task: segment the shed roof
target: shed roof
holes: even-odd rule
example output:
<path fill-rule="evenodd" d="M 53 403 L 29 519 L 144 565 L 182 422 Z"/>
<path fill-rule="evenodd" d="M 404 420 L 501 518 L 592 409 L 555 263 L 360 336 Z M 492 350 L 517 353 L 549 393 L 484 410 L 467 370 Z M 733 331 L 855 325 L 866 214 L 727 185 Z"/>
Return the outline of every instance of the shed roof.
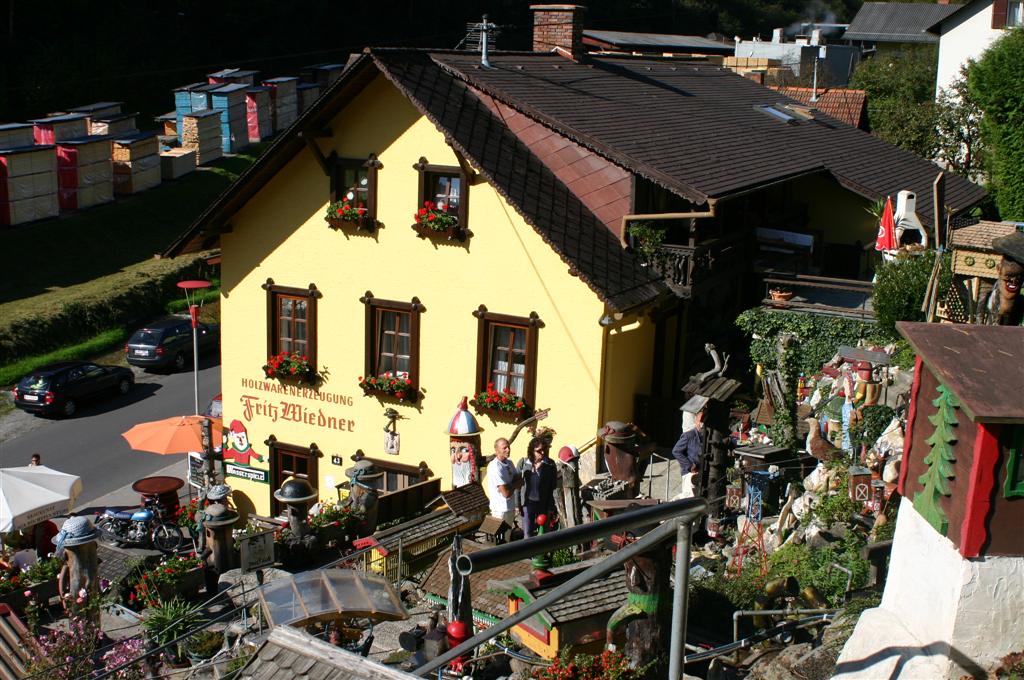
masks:
<path fill-rule="evenodd" d="M 1024 424 L 1024 401 L 1021 397 L 1021 391 L 1024 386 L 1024 327 L 897 322 L 897 329 L 908 341 L 916 353 L 941 382 L 954 393 L 969 416 L 977 422 Z"/>
<path fill-rule="evenodd" d="M 531 561 L 524 559 L 501 565 L 485 571 L 475 572 L 469 575 L 470 595 L 473 609 L 499 619 L 505 618 L 509 614 L 507 596 L 504 591 L 496 591 L 488 588 L 488 583 L 493 580 L 512 580 L 529 576 L 532 572 Z M 440 598 L 447 598 L 450 584 L 449 564 L 451 550 L 441 553 L 427 574 L 422 586 L 424 591 Z M 469 540 L 462 539 L 462 554 L 470 554 L 493 547 Z"/>
<path fill-rule="evenodd" d="M 1017 223 L 1011 222 L 999 222 L 982 220 L 975 224 L 957 229 L 952 232 L 951 241 L 954 247 L 966 248 L 985 251 L 994 252 L 992 248 L 992 241 L 997 238 L 1011 234 L 1018 228 Z"/>
<path fill-rule="evenodd" d="M 489 508 L 489 501 L 480 483 L 470 483 L 442 493 L 440 497 L 450 510 L 458 515 L 468 516 L 485 511 Z"/>
<path fill-rule="evenodd" d="M 939 37 L 927 31 L 930 27 L 940 22 L 958 10 L 963 5 L 957 4 L 938 4 L 903 2 L 865 2 L 854 17 L 844 35 L 843 40 L 878 42 L 914 43 L 937 43 Z"/>

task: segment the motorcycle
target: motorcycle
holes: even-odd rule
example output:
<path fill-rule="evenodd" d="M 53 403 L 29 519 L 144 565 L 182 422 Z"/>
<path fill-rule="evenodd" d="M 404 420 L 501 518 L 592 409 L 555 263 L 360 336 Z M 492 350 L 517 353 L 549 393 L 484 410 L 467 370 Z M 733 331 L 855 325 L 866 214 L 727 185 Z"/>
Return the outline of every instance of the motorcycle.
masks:
<path fill-rule="evenodd" d="M 100 540 L 114 545 L 131 544 L 145 547 L 151 545 L 161 552 L 172 554 L 178 551 L 184 540 L 181 530 L 176 524 L 160 520 L 152 509 L 147 508 L 119 511 L 108 507 L 102 515 L 98 515 L 95 524 L 100 531 Z"/>

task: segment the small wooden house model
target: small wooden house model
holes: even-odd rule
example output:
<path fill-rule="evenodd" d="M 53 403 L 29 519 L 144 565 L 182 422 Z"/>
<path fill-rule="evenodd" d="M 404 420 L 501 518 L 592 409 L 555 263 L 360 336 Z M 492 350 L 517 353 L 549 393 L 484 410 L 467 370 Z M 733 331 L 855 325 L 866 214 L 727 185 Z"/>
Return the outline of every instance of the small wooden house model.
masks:
<path fill-rule="evenodd" d="M 970 322 L 979 304 L 989 293 L 998 277 L 998 268 L 1003 256 L 994 250 L 992 242 L 998 238 L 1015 232 L 1016 224 L 1008 222 L 981 221 L 976 224 L 954 230 L 951 235 L 953 284 L 945 301 L 945 317 L 954 322 Z"/>

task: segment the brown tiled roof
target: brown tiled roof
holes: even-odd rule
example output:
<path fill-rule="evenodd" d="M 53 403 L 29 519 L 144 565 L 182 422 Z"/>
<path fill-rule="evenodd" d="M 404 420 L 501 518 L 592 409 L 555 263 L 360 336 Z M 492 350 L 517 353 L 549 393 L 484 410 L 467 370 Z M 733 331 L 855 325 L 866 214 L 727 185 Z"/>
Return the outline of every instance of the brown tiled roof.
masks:
<path fill-rule="evenodd" d="M 992 241 L 996 238 L 1013 233 L 1016 229 L 1016 223 L 987 221 L 982 220 L 976 224 L 954 230 L 951 237 L 952 245 L 956 247 L 967 248 L 983 251 L 994 252 L 992 248 Z"/>
<path fill-rule="evenodd" d="M 470 516 L 489 509 L 489 501 L 480 483 L 472 483 L 442 493 L 440 497 L 451 511 L 459 515 Z"/>
<path fill-rule="evenodd" d="M 609 614 L 626 602 L 628 593 L 624 570 L 616 570 L 594 580 L 546 608 L 543 615 L 553 623 L 564 623 L 600 614 Z M 517 584 L 528 590 L 535 600 L 546 594 L 556 586 L 537 587 L 533 584 L 532 575 L 527 574 L 518 578 L 506 579 L 493 585 L 497 588 L 504 587 L 510 589 Z M 601 558 L 552 568 L 551 573 L 562 576 L 555 584 L 561 584 L 585 569 L 597 563 Z"/>
<path fill-rule="evenodd" d="M 283 677 L 292 680 L 354 680 L 403 679 L 416 677 L 392 667 L 383 665 L 329 644 L 295 628 L 282 625 L 274 628 L 267 640 L 240 671 L 238 676 L 239 680 L 276 680 Z"/>
<path fill-rule="evenodd" d="M 514 580 L 530 576 L 532 569 L 530 561 L 524 559 L 501 565 L 489 570 L 473 573 L 469 576 L 471 601 L 474 610 L 485 613 L 499 619 L 507 618 L 508 614 L 507 594 L 490 590 L 487 586 L 489 581 L 496 579 L 503 580 Z M 426 592 L 441 598 L 447 598 L 450 584 L 450 573 L 448 564 L 450 557 L 450 550 L 442 553 L 431 568 L 423 582 L 422 589 Z M 462 544 L 462 554 L 470 554 L 493 546 L 486 545 L 463 539 Z"/>
<path fill-rule="evenodd" d="M 615 309 L 622 310 L 649 302 L 667 290 L 657 275 L 640 266 L 637 260 L 623 250 L 619 242 L 597 218 L 508 128 L 480 99 L 472 94 L 463 82 L 450 76 L 428 53 L 414 50 L 374 50 L 372 54 L 385 75 L 445 134 L 452 146 L 460 150 L 491 184 L 523 217 L 601 299 Z"/>
<path fill-rule="evenodd" d="M 397 549 L 400 540 L 407 549 L 421 542 L 454 533 L 462 526 L 470 522 L 467 518 L 457 515 L 446 509 L 441 509 L 386 529 L 380 530 L 372 535 L 379 544 L 389 549 Z"/>
<path fill-rule="evenodd" d="M 932 183 L 940 169 L 935 165 L 820 112 L 811 120 L 786 123 L 758 109 L 789 101 L 775 92 L 717 65 L 650 58 L 592 57 L 579 64 L 554 54 L 495 54 L 490 60 L 493 69 L 480 69 L 477 55 L 435 52 L 430 55 L 458 77 L 627 168 L 698 204 L 751 190 L 767 184 L 810 173 L 828 171 L 845 187 L 873 200 L 910 188 L 918 195 L 917 212 L 924 223 L 931 223 Z M 946 173 L 946 203 L 957 213 L 984 197 L 984 189 L 951 173 Z"/>
<path fill-rule="evenodd" d="M 816 101 L 812 103 L 811 98 L 815 91 L 813 88 L 790 86 L 775 86 L 771 88 L 792 99 L 816 109 L 851 126 L 862 129 L 867 129 L 866 103 L 866 94 L 864 90 L 841 88 L 819 88 L 817 92 Z"/>

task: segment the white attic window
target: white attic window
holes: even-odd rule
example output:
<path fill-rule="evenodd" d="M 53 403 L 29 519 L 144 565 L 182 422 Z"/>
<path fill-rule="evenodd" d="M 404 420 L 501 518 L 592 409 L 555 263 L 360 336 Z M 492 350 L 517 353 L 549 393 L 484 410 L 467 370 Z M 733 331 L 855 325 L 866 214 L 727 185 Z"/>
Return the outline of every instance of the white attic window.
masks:
<path fill-rule="evenodd" d="M 798 124 L 797 118 L 793 115 L 785 110 L 774 105 L 755 105 L 753 108 L 784 122 L 791 124 Z"/>

